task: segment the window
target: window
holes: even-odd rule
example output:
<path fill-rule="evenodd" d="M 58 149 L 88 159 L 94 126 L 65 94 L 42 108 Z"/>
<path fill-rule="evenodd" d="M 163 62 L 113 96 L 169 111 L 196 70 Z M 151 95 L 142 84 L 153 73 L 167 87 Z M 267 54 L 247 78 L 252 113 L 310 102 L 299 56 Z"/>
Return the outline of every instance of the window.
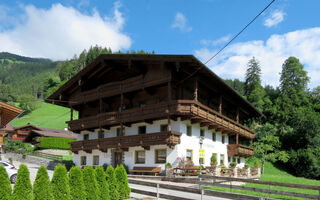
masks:
<path fill-rule="evenodd" d="M 89 134 L 84 134 L 83 136 L 83 140 L 89 140 Z"/>
<path fill-rule="evenodd" d="M 166 163 L 166 155 L 167 157 L 166 151 L 167 153 L 166 149 L 158 149 L 156 150 L 155 151 L 155 163 Z"/>
<path fill-rule="evenodd" d="M 186 154 L 186 159 L 189 161 L 193 161 L 193 150 L 187 149 Z"/>
<path fill-rule="evenodd" d="M 99 139 L 104 138 L 104 132 L 101 130 L 99 130 L 98 133 L 98 137 Z"/>
<path fill-rule="evenodd" d="M 216 133 L 214 132 L 212 132 L 212 141 L 216 141 Z"/>
<path fill-rule="evenodd" d="M 135 163 L 138 164 L 144 164 L 145 162 L 145 151 L 143 150 L 138 150 L 140 151 L 135 151 Z"/>
<path fill-rule="evenodd" d="M 240 158 L 237 158 L 237 162 L 239 165 L 241 161 Z"/>
<path fill-rule="evenodd" d="M 86 165 L 86 156 L 81 156 L 80 161 L 81 166 L 82 165 Z"/>
<path fill-rule="evenodd" d="M 138 134 L 146 134 L 146 126 L 139 126 L 138 129 Z"/>
<path fill-rule="evenodd" d="M 124 127 L 122 131 L 121 132 L 121 128 L 120 127 L 116 129 L 117 137 L 122 136 L 124 136 L 124 131 L 125 133 Z"/>
<path fill-rule="evenodd" d="M 164 125 L 160 125 L 160 132 L 167 132 L 168 130 L 168 125 L 166 124 L 162 124 Z"/>
<path fill-rule="evenodd" d="M 228 160 L 229 164 L 231 161 L 231 157 L 229 155 Z"/>
<path fill-rule="evenodd" d="M 222 144 L 226 143 L 225 142 L 225 137 L 226 136 L 222 135 Z"/>
<path fill-rule="evenodd" d="M 93 156 L 93 165 L 99 165 L 99 156 L 95 156 L 97 155 Z"/>
<path fill-rule="evenodd" d="M 201 137 L 205 137 L 205 132 L 202 128 L 200 131 L 200 135 Z"/>
<path fill-rule="evenodd" d="M 192 136 L 192 126 L 189 126 L 188 124 L 187 129 L 187 136 Z"/>
<path fill-rule="evenodd" d="M 220 154 L 220 165 L 224 165 L 224 154 Z"/>

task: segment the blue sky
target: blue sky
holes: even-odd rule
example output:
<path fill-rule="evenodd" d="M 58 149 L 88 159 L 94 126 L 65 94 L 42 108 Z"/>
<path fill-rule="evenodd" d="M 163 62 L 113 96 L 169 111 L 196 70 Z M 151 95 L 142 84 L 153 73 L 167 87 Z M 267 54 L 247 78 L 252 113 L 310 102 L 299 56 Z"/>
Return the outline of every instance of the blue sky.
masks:
<path fill-rule="evenodd" d="M 127 0 L 113 1 L 91 0 L 42 1 L 31 0 L 17 1 L 0 1 L 0 51 L 7 51 L 23 55 L 37 57 L 46 57 L 55 60 L 60 60 L 70 58 L 93 45 L 107 46 L 115 50 L 139 50 L 154 51 L 161 54 L 193 54 L 204 62 L 220 48 L 270 2 L 270 0 L 199 0 L 195 1 L 187 0 L 162 0 L 158 1 L 144 0 Z M 277 86 L 282 63 L 290 56 L 297 56 L 305 67 L 311 79 L 310 88 L 320 85 L 320 12 L 318 12 L 320 1 L 316 0 L 303 1 L 299 0 L 276 0 L 274 4 L 261 16 L 222 53 L 207 65 L 222 78 L 238 78 L 243 80 L 248 60 L 254 56 L 260 61 L 263 83 Z"/>

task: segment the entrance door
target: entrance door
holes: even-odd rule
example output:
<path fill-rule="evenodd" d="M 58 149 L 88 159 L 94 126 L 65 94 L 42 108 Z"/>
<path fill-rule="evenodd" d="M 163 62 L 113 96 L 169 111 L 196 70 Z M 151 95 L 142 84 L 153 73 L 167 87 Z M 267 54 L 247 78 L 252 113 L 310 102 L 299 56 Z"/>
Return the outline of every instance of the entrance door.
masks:
<path fill-rule="evenodd" d="M 114 167 L 116 167 L 118 165 L 122 164 L 122 152 L 115 152 L 114 156 L 115 154 L 115 166 Z"/>

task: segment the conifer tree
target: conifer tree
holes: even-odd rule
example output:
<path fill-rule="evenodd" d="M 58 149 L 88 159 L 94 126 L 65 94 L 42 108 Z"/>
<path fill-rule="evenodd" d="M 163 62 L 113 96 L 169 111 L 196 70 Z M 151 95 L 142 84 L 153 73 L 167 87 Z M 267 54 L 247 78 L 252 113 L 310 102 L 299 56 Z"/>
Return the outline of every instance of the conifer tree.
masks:
<path fill-rule="evenodd" d="M 52 190 L 49 177 L 47 171 L 47 169 L 42 165 L 39 169 L 37 173 L 37 174 L 33 187 L 34 200 L 54 200 L 53 193 L 52 195 Z"/>
<path fill-rule="evenodd" d="M 103 167 L 99 166 L 96 168 L 95 169 L 95 175 L 97 182 L 99 190 L 98 189 L 99 193 L 98 196 L 100 200 L 106 200 L 110 199 L 109 196 L 109 188 L 106 181 L 106 175 L 103 169 Z"/>
<path fill-rule="evenodd" d="M 123 165 L 120 165 L 116 167 L 115 172 L 116 178 L 118 182 L 118 188 L 120 199 L 125 199 L 130 197 L 130 194 L 131 190 L 128 183 L 128 180 L 126 171 Z"/>
<path fill-rule="evenodd" d="M 55 167 L 55 168 L 51 183 L 52 187 L 53 195 L 55 200 L 70 200 L 70 192 L 69 183 L 67 175 L 67 171 L 64 165 L 60 165 L 60 164 Z"/>
<path fill-rule="evenodd" d="M 33 200 L 32 184 L 31 186 L 31 184 L 29 171 L 26 165 L 22 164 L 21 164 L 18 171 L 17 177 L 17 181 L 15 182 L 13 195 L 13 199 L 16 200 Z"/>
<path fill-rule="evenodd" d="M 10 180 L 7 173 L 5 169 L 1 164 L 0 166 L 0 199 L 3 200 L 11 200 L 12 198 L 12 190 Z"/>
<path fill-rule="evenodd" d="M 119 198 L 118 187 L 118 183 L 115 175 L 114 168 L 112 166 L 108 166 L 106 170 L 107 183 L 109 187 L 110 197 L 111 200 L 118 200 Z"/>
<path fill-rule="evenodd" d="M 71 168 L 69 172 L 69 178 L 70 192 L 71 200 L 86 200 L 86 194 L 83 180 L 83 176 L 80 168 L 76 166 L 75 166 Z"/>
<path fill-rule="evenodd" d="M 87 200 L 98 200 L 99 189 L 97 183 L 95 176 L 94 171 L 92 166 L 88 166 L 84 168 L 83 173 L 83 178 L 85 187 L 86 197 Z"/>

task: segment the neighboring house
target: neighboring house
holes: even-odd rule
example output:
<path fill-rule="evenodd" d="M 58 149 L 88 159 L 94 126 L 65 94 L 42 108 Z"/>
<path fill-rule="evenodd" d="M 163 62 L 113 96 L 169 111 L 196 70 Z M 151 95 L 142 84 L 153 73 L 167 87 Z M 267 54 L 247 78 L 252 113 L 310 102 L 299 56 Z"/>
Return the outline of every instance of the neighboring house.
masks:
<path fill-rule="evenodd" d="M 41 130 L 31 130 L 27 137 L 24 140 L 24 142 L 30 143 L 35 145 L 39 143 L 40 143 L 40 138 L 43 137 L 49 137 L 62 138 L 77 139 L 77 134 L 74 133 L 70 131 L 64 130 L 57 130 L 53 129 L 41 128 Z"/>
<path fill-rule="evenodd" d="M 21 114 L 23 111 L 21 109 L 11 105 L 1 102 L 0 103 L 0 145 L 4 144 L 3 143 L 3 139 L 10 131 L 8 132 L 9 128 L 10 130 L 11 125 L 8 125 L 10 121 L 11 121 Z"/>
<path fill-rule="evenodd" d="M 79 134 L 77 142 L 71 143 L 71 149 L 74 153 L 74 161 L 78 166 L 110 164 L 114 166 L 124 163 L 131 169 L 135 166 L 165 167 L 165 163 L 177 164 L 179 156 L 193 161 L 198 166 L 200 161 L 206 166 L 210 165 L 210 159 L 213 154 L 217 155 L 218 163 L 228 166 L 229 162 L 236 161 L 243 167 L 246 157 L 253 156 L 253 149 L 250 145 L 254 137 L 254 131 L 244 126 L 244 122 L 252 118 L 263 115 L 240 95 L 230 87 L 226 83 L 192 55 L 149 55 L 114 54 L 110 55 L 101 55 L 72 78 L 48 98 L 46 102 L 71 108 L 71 119 L 68 123 L 70 130 Z M 202 147 L 205 151 L 205 159 L 199 159 L 200 137 L 204 138 Z M 77 110 L 79 114 L 79 120 L 73 120 L 73 110 Z"/>
<path fill-rule="evenodd" d="M 19 127 L 15 127 L 14 130 L 15 131 L 11 134 L 8 134 L 7 138 L 9 139 L 7 140 L 19 140 L 24 141 L 26 137 L 30 134 L 31 131 L 36 130 L 41 130 L 41 128 L 39 128 L 36 126 L 28 123 L 27 125 Z"/>

